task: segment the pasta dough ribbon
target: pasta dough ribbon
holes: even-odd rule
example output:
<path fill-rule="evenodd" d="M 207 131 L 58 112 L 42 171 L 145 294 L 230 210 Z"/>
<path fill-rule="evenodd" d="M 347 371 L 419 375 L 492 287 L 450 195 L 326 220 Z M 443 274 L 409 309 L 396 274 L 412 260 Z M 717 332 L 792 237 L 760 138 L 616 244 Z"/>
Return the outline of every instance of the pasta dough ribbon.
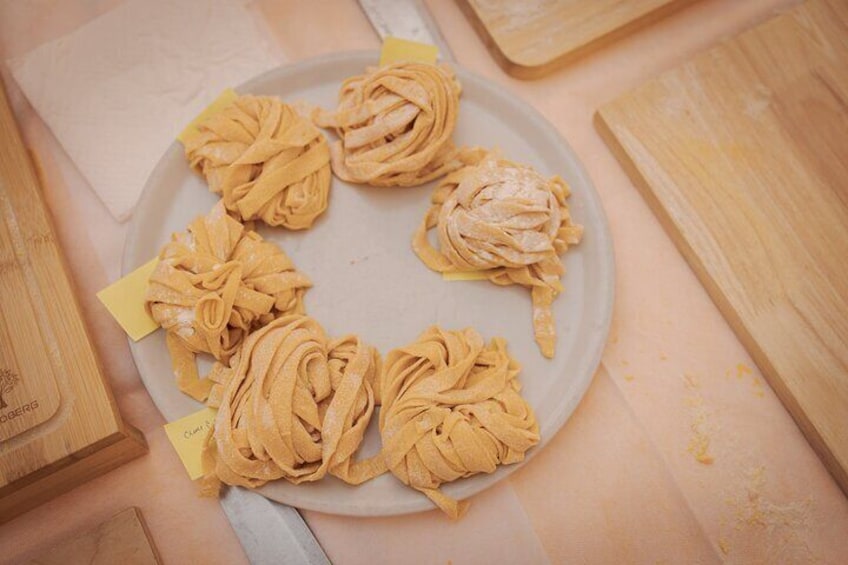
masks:
<path fill-rule="evenodd" d="M 150 278 L 144 302 L 151 315 L 167 332 L 166 341 L 180 390 L 200 401 L 206 398 L 212 383 L 199 377 L 194 355 L 199 352 L 209 353 L 217 360 L 227 363 L 249 332 L 284 314 L 303 312 L 303 294 L 312 284 L 305 275 L 297 271 L 283 251 L 226 214 L 223 204 L 219 202 L 207 216 L 195 219 L 185 232 L 173 234 L 172 239 L 161 251 L 159 263 Z"/>
<path fill-rule="evenodd" d="M 307 229 L 327 207 L 331 177 L 328 145 L 322 133 L 291 107 L 274 98 L 244 95 L 199 125 L 199 134 L 186 142 L 186 155 L 192 167 L 205 177 L 211 191 L 221 195 L 227 209 L 244 221 L 259 219 L 272 226 L 283 226 L 290 229 Z"/>
<path fill-rule="evenodd" d="M 488 154 L 477 163 L 466 166 L 448 175 L 434 191 L 431 207 L 413 238 L 413 250 L 428 267 L 439 272 L 484 271 L 491 282 L 500 285 L 517 284 L 531 289 L 534 333 L 541 352 L 550 359 L 554 354 L 556 333 L 552 310 L 553 299 L 563 290 L 560 279 L 565 270 L 558 256 L 581 240 L 583 227 L 572 222 L 566 200 L 570 193 L 567 185 L 558 175 L 547 180 L 531 168 Z M 437 229 L 438 250 L 429 242 L 428 231 Z"/>
<path fill-rule="evenodd" d="M 279 318 L 248 336 L 230 368 L 217 364 L 210 378 L 217 383 L 211 395 L 219 406 L 214 428 L 204 452 L 204 467 L 208 472 L 201 483 L 204 494 L 216 494 L 220 483 L 256 488 L 269 481 L 283 478 L 295 484 L 319 480 L 329 473 L 355 485 L 382 472 L 380 461 L 353 462 L 353 457 L 361 443 L 375 406 L 375 384 L 380 368 L 379 354 L 374 348 L 364 345 L 354 335 L 331 341 L 317 322 L 307 316 L 293 315 Z"/>
<path fill-rule="evenodd" d="M 313 112 L 313 120 L 318 126 L 337 130 L 340 140 L 331 145 L 333 172 L 343 180 L 377 186 L 413 186 L 423 184 L 461 166 L 468 150 L 457 150 L 451 139 L 456 123 L 461 88 L 449 67 L 415 62 L 400 62 L 369 70 L 365 74 L 350 78 L 342 84 L 337 110 L 331 112 L 318 109 Z"/>
<path fill-rule="evenodd" d="M 464 512 L 468 504 L 456 501 L 438 490 L 441 484 L 482 472 L 491 474 L 499 465 L 523 461 L 525 452 L 539 441 L 539 431 L 532 409 L 520 395 L 520 385 L 516 377 L 521 367 L 508 354 L 503 339 L 493 339 L 487 346 L 476 330 L 446 331 L 431 326 L 413 344 L 391 351 L 386 357 L 381 379 L 382 399 L 380 426 L 383 443 L 383 457 L 390 471 L 406 484 L 422 492 L 452 518 L 459 518 Z"/>

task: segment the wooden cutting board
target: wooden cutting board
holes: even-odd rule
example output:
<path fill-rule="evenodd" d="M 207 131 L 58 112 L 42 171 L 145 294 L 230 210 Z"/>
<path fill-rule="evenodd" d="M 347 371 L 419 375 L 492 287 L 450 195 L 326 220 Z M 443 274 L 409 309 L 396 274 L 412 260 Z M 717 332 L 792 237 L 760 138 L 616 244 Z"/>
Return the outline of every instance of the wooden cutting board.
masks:
<path fill-rule="evenodd" d="M 848 3 L 844 0 L 811 0 L 667 73 L 602 108 L 596 116 L 597 126 L 766 377 L 844 491 L 848 493 L 848 201 Z"/>
<path fill-rule="evenodd" d="M 538 78 L 575 59 L 618 39 L 690 2 L 689 0 L 456 0 L 500 65 L 510 74 L 519 78 Z"/>
<path fill-rule="evenodd" d="M 0 255 L 0 524 L 54 496 L 145 452 L 145 444 L 141 435 L 122 421 L 86 330 L 70 279 L 67 275 L 38 182 L 0 83 Z"/>
<path fill-rule="evenodd" d="M 139 509 L 132 507 L 121 512 L 89 531 L 78 534 L 53 547 L 35 558 L 28 561 L 29 565 L 61 565 L 76 564 L 99 565 L 158 565 L 162 562 Z"/>

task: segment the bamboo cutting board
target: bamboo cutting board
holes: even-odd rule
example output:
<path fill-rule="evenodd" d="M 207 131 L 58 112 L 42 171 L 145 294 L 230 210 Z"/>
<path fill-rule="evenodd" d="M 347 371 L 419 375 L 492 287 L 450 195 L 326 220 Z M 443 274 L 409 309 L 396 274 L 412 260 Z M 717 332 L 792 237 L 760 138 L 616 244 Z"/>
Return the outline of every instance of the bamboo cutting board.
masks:
<path fill-rule="evenodd" d="M 556 69 L 556 68 L 622 37 L 686 4 L 692 0 L 456 0 L 500 65 L 510 74 L 519 78 L 537 78 Z"/>
<path fill-rule="evenodd" d="M 144 440 L 136 431 L 124 424 L 118 412 L 83 322 L 71 282 L 66 272 L 39 186 L 0 83 L 0 251 L 0 524 L 80 483 L 145 452 Z"/>
<path fill-rule="evenodd" d="M 162 561 L 154 544 L 141 512 L 138 508 L 132 507 L 117 514 L 89 531 L 79 533 L 28 561 L 29 565 L 61 565 L 76 564 L 99 565 L 160 565 Z"/>
<path fill-rule="evenodd" d="M 844 0 L 812 0 L 737 37 L 603 107 L 597 115 L 597 126 L 766 377 L 844 491 L 848 493 L 848 201 L 848 3 Z"/>

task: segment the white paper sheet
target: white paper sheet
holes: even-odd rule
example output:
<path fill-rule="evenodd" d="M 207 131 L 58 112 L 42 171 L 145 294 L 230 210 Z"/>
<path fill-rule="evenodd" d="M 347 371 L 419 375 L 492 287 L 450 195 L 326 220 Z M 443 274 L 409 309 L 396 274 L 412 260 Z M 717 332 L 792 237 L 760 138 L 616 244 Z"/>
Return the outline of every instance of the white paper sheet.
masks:
<path fill-rule="evenodd" d="M 280 63 L 282 59 L 269 34 L 261 27 L 244 0 L 130 0 L 66 36 L 43 45 L 9 63 L 13 77 L 116 220 L 123 221 L 129 217 L 148 176 L 165 149 L 190 120 L 222 91 Z"/>

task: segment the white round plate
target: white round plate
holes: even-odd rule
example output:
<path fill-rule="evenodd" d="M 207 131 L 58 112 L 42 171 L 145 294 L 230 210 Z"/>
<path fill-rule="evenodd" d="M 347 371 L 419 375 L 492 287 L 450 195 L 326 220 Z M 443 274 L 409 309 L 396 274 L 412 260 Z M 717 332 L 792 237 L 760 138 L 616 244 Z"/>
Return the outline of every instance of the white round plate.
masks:
<path fill-rule="evenodd" d="M 306 311 L 320 322 L 332 337 L 354 332 L 383 353 L 412 341 L 430 325 L 437 324 L 448 330 L 474 326 L 487 340 L 498 335 L 506 338 L 510 352 L 522 365 L 523 394 L 536 413 L 541 432 L 541 443 L 526 454 L 529 460 L 556 432 L 577 407 L 599 363 L 611 319 L 614 271 L 611 241 L 605 216 L 591 181 L 571 149 L 552 126 L 533 109 L 498 86 L 459 68 L 455 70 L 464 90 L 455 137 L 457 144 L 497 146 L 508 159 L 534 166 L 545 175 L 560 174 L 571 187 L 570 205 L 574 219 L 585 226 L 584 240 L 565 254 L 564 292 L 554 302 L 557 333 L 556 357 L 549 361 L 541 355 L 533 339 L 530 293 L 521 287 L 499 287 L 485 281 L 448 282 L 424 266 L 411 250 L 411 237 L 428 209 L 433 183 L 415 188 L 380 188 L 352 185 L 333 178 L 329 208 L 310 230 L 295 232 L 264 227 L 259 230 L 263 236 L 279 244 L 315 285 L 306 294 Z M 219 197 L 209 192 L 203 180 L 189 169 L 181 145 L 174 141 L 153 170 L 134 214 L 123 257 L 123 273 L 128 273 L 155 256 L 173 232 L 184 230 L 192 219 L 208 212 Z M 300 508 L 337 514 L 378 516 L 408 513 L 434 508 L 429 499 L 387 474 L 354 488 L 331 476 L 314 484 L 294 485 L 282 480 L 267 485 L 259 491 L 268 498 Z M 270 71 L 237 88 L 238 92 L 278 96 L 288 102 L 303 100 L 329 108 L 334 108 L 340 83 L 378 61 L 377 52 L 358 52 L 315 59 Z M 177 391 L 162 330 L 130 345 L 137 368 L 157 407 L 170 422 L 199 409 L 201 405 Z M 518 468 L 519 464 L 500 467 L 494 474 L 474 476 L 442 486 L 447 495 L 462 500 L 496 483 Z M 377 417 L 373 418 L 359 457 L 369 456 L 380 449 Z"/>

